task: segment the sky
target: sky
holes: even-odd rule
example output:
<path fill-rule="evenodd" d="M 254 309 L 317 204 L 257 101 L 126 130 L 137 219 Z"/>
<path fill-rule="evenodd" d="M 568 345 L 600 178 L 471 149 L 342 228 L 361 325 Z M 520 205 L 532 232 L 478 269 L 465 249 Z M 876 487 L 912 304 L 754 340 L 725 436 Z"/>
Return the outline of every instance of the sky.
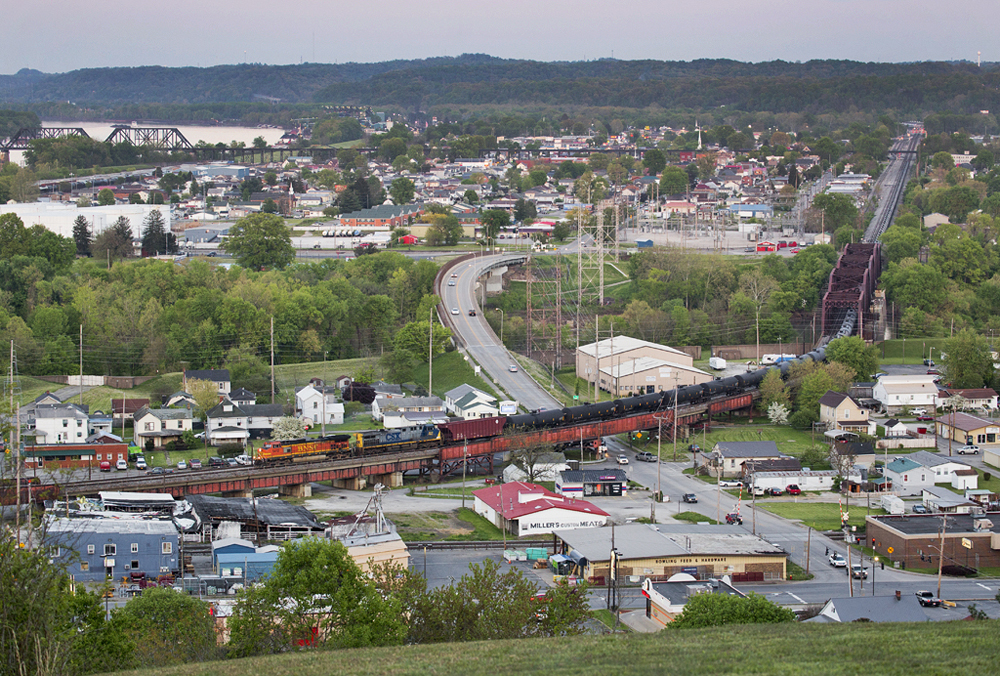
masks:
<path fill-rule="evenodd" d="M 599 58 L 677 60 L 728 58 L 743 61 L 834 59 L 885 62 L 975 59 L 981 49 L 983 61 L 1000 61 L 995 34 L 997 0 L 716 0 L 704 3 L 667 0 L 633 0 L 627 3 L 587 0 L 506 0 L 490 2 L 462 2 L 381 0 L 373 3 L 306 0 L 289 4 L 262 0 L 174 0 L 169 3 L 110 3 L 97 0 L 35 0 L 6 5 L 0 47 L 0 74 L 12 74 L 25 67 L 51 73 L 94 67 L 135 66 L 204 66 L 250 62 L 273 64 L 368 62 L 480 53 L 499 57 L 548 61 L 579 61 Z"/>

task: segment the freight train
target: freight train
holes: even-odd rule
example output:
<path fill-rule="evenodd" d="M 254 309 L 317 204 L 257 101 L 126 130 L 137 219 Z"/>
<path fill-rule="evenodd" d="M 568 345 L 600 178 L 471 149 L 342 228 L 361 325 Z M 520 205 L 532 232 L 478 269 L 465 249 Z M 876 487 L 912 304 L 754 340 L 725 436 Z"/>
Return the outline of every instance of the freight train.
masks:
<path fill-rule="evenodd" d="M 340 459 L 435 447 L 500 436 L 506 431 L 522 432 L 617 418 L 671 409 L 675 406 L 688 406 L 746 393 L 758 389 L 769 370 L 777 370 L 785 378 L 793 366 L 804 362 L 825 360 L 825 345 L 796 358 L 742 374 L 665 391 L 560 409 L 533 411 L 529 413 L 384 430 L 376 430 L 336 435 L 310 440 L 271 441 L 255 453 L 255 463 L 259 465 L 277 464 L 322 457 Z M 844 314 L 839 330 L 832 338 L 838 338 L 852 335 L 857 321 L 857 311 L 848 308 Z"/>

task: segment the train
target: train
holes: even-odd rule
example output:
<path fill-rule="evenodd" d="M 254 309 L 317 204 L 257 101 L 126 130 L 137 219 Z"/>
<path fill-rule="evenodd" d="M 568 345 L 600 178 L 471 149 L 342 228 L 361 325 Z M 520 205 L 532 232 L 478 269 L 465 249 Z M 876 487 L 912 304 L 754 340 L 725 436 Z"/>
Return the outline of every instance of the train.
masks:
<path fill-rule="evenodd" d="M 374 430 L 333 435 L 313 440 L 270 441 L 254 453 L 254 462 L 259 465 L 280 464 L 304 460 L 329 459 L 344 459 L 459 444 L 499 436 L 507 432 L 523 432 L 617 418 L 697 404 L 747 393 L 757 389 L 770 370 L 777 370 L 784 378 L 795 365 L 809 361 L 824 361 L 826 348 L 824 344 L 810 352 L 768 367 L 699 384 L 694 384 L 674 389 L 602 402 L 558 409 L 532 411 L 528 413 L 383 430 Z M 852 335 L 857 321 L 857 310 L 846 309 L 835 338 Z"/>

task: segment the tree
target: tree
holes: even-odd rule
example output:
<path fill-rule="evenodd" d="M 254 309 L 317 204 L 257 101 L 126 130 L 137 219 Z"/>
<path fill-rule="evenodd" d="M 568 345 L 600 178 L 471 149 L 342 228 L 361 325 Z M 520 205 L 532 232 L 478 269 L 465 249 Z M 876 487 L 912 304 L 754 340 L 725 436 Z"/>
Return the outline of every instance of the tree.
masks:
<path fill-rule="evenodd" d="M 944 151 L 936 152 L 931 159 L 931 166 L 937 169 L 950 169 L 954 167 L 955 163 L 951 153 Z"/>
<path fill-rule="evenodd" d="M 277 173 L 272 170 L 265 173 L 263 179 L 264 183 L 270 186 L 276 186 L 278 181 Z"/>
<path fill-rule="evenodd" d="M 28 255 L 31 247 L 30 231 L 24 227 L 23 221 L 14 213 L 0 214 L 0 257 L 9 259 L 15 256 Z"/>
<path fill-rule="evenodd" d="M 295 252 L 292 246 L 288 228 L 280 217 L 272 214 L 253 214 L 237 221 L 231 229 L 223 247 L 226 252 L 234 256 L 241 266 L 251 269 L 273 268 L 281 269 L 294 262 Z"/>
<path fill-rule="evenodd" d="M 39 194 L 39 190 L 37 184 L 37 178 L 34 172 L 26 167 L 20 167 L 10 182 L 10 198 L 17 202 L 27 203 L 36 201 Z"/>
<path fill-rule="evenodd" d="M 776 368 L 770 368 L 767 372 L 760 385 L 761 399 L 761 407 L 765 410 L 769 410 L 772 405 L 776 403 L 785 406 L 789 405 L 790 399 L 790 395 L 784 381 L 781 376 L 780 370 Z"/>
<path fill-rule="evenodd" d="M 772 425 L 784 425 L 788 424 L 789 412 L 788 408 L 784 405 L 778 402 L 772 402 L 768 407 L 768 419 Z"/>
<path fill-rule="evenodd" d="M 255 149 L 265 149 L 267 146 L 267 142 L 263 136 L 258 136 L 253 139 L 252 144 Z"/>
<path fill-rule="evenodd" d="M 595 176 L 593 172 L 588 170 L 574 181 L 573 194 L 581 201 L 590 204 L 595 204 L 604 198 L 607 194 L 608 183 L 605 179 Z"/>
<path fill-rule="evenodd" d="M 262 205 L 260 212 L 264 214 L 276 214 L 278 211 L 278 207 L 276 202 L 271 198 L 266 198 Z"/>
<path fill-rule="evenodd" d="M 569 238 L 573 233 L 573 227 L 567 220 L 562 220 L 555 223 L 552 230 L 552 238 L 559 242 L 562 242 Z"/>
<path fill-rule="evenodd" d="M 210 604 L 186 594 L 179 594 L 171 588 L 155 587 L 146 589 L 141 595 L 132 599 L 122 608 L 115 612 L 124 623 L 126 632 L 140 649 L 135 653 L 139 666 L 146 668 L 157 666 L 214 660 L 222 655 L 217 643 L 214 620 L 210 611 Z"/>
<path fill-rule="evenodd" d="M 531 220 L 537 217 L 537 208 L 534 201 L 519 198 L 515 204 L 514 213 L 514 220 L 523 223 Z"/>
<path fill-rule="evenodd" d="M 681 614 L 668 626 L 672 629 L 687 629 L 739 624 L 754 624 L 795 622 L 796 618 L 794 611 L 782 607 L 760 595 L 752 592 L 745 597 L 735 595 L 709 593 L 692 595 L 687 601 Z"/>
<path fill-rule="evenodd" d="M 772 277 L 764 275 L 759 268 L 755 268 L 740 279 L 740 290 L 752 304 L 755 314 L 755 318 L 757 349 L 757 363 L 760 363 L 759 345 L 760 341 L 760 317 L 762 308 L 766 305 L 768 299 L 773 292 L 779 288 L 776 282 Z"/>
<path fill-rule="evenodd" d="M 110 206 L 116 204 L 115 194 L 108 188 L 103 188 L 98 194 L 97 202 L 99 206 Z"/>
<path fill-rule="evenodd" d="M 142 250 L 144 255 L 153 256 L 169 253 L 170 249 L 168 242 L 168 234 L 166 230 L 165 222 L 159 209 L 151 211 L 144 220 L 144 224 L 142 238 Z"/>
<path fill-rule="evenodd" d="M 843 194 L 821 193 L 813 198 L 812 207 L 824 213 L 824 227 L 827 232 L 833 232 L 842 227 L 855 225 L 858 215 L 858 210 L 853 198 Z"/>
<path fill-rule="evenodd" d="M 664 168 L 660 181 L 660 193 L 665 196 L 679 195 L 686 192 L 689 184 L 689 178 L 686 172 L 680 167 L 674 165 Z"/>
<path fill-rule="evenodd" d="M 305 438 L 307 432 L 305 422 L 298 418 L 288 416 L 284 416 L 274 422 L 271 435 L 271 440 L 288 440 Z"/>
<path fill-rule="evenodd" d="M 994 363 L 988 339 L 970 330 L 966 329 L 961 331 L 954 337 L 945 342 L 943 363 L 947 377 L 954 388 L 962 389 L 969 388 L 982 388 L 991 384 L 994 376 Z"/>
<path fill-rule="evenodd" d="M 390 189 L 390 194 L 395 204 L 400 205 L 407 204 L 413 200 L 415 194 L 413 182 L 405 177 L 400 177 L 393 180 Z"/>
<path fill-rule="evenodd" d="M 96 258 L 116 261 L 130 258 L 134 255 L 133 234 L 130 222 L 127 217 L 121 216 L 116 220 L 111 228 L 100 233 L 95 240 L 92 249 Z"/>
<path fill-rule="evenodd" d="M 643 157 L 643 164 L 648 175 L 655 176 L 661 173 L 666 168 L 666 159 L 662 151 L 655 149 L 651 149 L 646 151 Z"/>
<path fill-rule="evenodd" d="M 484 238 L 496 239 L 497 234 L 503 229 L 509 226 L 511 222 L 510 215 L 506 210 L 496 209 L 490 209 L 485 211 L 481 214 L 480 218 L 484 231 Z"/>
<path fill-rule="evenodd" d="M 430 338 L 428 331 L 428 321 L 420 321 L 410 322 L 397 332 L 393 340 L 394 350 L 405 350 L 416 358 L 425 363 L 429 361 L 429 350 L 432 341 L 434 354 L 443 354 L 452 335 L 451 330 L 435 321 L 433 331 L 433 339 Z"/>
<path fill-rule="evenodd" d="M 842 363 L 853 371 L 855 379 L 865 380 L 878 371 L 879 363 L 878 351 L 875 345 L 868 346 L 860 336 L 848 336 L 841 338 L 835 339 L 827 345 L 826 356 L 829 361 Z"/>
<path fill-rule="evenodd" d="M 318 648 L 346 648 L 401 644 L 407 633 L 399 599 L 381 594 L 373 580 L 364 574 L 353 561 L 342 543 L 321 538 L 308 537 L 285 543 L 269 576 L 260 585 L 241 591 L 228 625 L 230 629 L 229 653 L 234 657 L 284 652 L 296 644 Z"/>

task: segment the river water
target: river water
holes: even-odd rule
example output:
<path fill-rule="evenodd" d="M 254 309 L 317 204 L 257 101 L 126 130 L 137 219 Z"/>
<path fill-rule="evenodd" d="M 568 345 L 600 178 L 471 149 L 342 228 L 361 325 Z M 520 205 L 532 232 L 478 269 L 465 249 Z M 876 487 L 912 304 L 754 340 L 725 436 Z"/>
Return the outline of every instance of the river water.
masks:
<path fill-rule="evenodd" d="M 207 126 L 160 124 L 133 124 L 139 127 L 165 127 L 176 128 L 193 145 L 201 141 L 211 144 L 224 143 L 228 145 L 233 141 L 245 143 L 246 147 L 251 147 L 255 138 L 261 135 L 269 145 L 276 144 L 284 133 L 284 129 L 230 126 Z M 103 141 L 109 137 L 115 125 L 109 123 L 66 121 L 42 121 L 44 127 L 82 127 L 92 139 Z M 23 165 L 23 151 L 11 151 L 11 160 Z"/>

